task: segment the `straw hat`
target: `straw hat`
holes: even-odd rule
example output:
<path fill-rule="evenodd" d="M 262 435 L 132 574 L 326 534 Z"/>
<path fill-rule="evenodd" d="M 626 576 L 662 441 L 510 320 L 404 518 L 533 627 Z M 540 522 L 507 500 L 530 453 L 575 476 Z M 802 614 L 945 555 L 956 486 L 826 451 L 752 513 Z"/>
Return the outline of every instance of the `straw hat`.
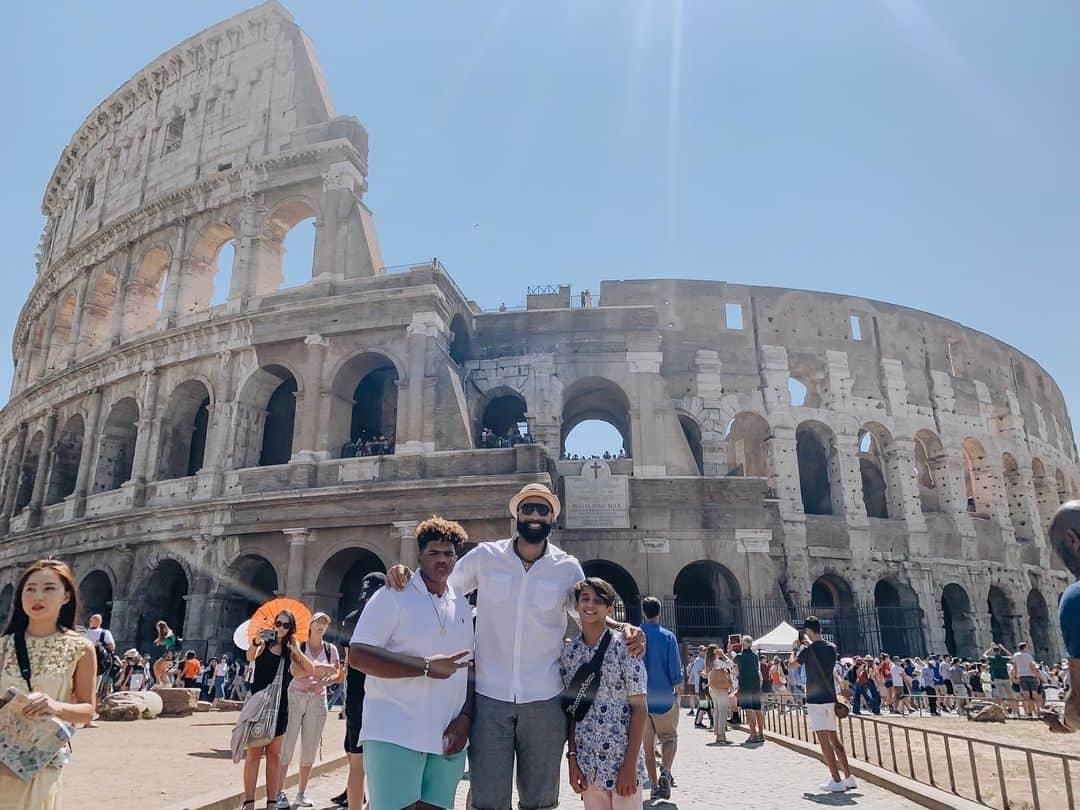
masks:
<path fill-rule="evenodd" d="M 527 498 L 536 497 L 547 501 L 553 511 L 553 519 L 557 517 L 561 511 L 561 504 L 557 496 L 553 494 L 547 486 L 537 483 L 533 483 L 525 486 L 509 500 L 509 510 L 512 516 L 516 517 L 519 504 Z"/>

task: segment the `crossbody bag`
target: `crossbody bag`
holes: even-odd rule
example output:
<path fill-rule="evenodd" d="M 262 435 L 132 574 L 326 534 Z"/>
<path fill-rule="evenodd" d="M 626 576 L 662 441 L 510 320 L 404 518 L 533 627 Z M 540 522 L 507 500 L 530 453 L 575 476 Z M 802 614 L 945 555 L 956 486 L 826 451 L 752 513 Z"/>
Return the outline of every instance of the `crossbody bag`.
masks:
<path fill-rule="evenodd" d="M 561 704 L 563 709 L 576 723 L 580 723 L 585 717 L 595 701 L 599 689 L 603 659 L 610 644 L 612 634 L 610 629 L 605 629 L 604 634 L 595 653 L 590 660 L 580 666 L 561 695 Z"/>
<path fill-rule="evenodd" d="M 836 691 L 834 685 L 834 711 L 837 718 L 843 720 L 850 714 L 850 707 L 844 697 Z M 807 646 L 808 657 L 811 658 L 818 673 L 824 682 L 829 683 L 829 681 L 825 674 L 816 654 L 811 654 L 811 650 Z"/>

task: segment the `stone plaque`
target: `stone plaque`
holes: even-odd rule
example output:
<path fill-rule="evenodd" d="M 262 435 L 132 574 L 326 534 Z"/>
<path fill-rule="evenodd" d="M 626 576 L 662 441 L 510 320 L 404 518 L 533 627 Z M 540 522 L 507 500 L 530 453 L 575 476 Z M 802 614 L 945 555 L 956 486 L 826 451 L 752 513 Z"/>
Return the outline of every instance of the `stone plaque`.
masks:
<path fill-rule="evenodd" d="M 767 529 L 736 529 L 737 552 L 760 553 L 768 553 L 771 540 L 772 540 L 772 531 Z"/>
<path fill-rule="evenodd" d="M 670 553 L 670 542 L 667 538 L 647 537 L 642 540 L 643 548 L 646 554 L 666 554 Z"/>
<path fill-rule="evenodd" d="M 581 477 L 565 477 L 566 502 L 565 507 L 565 525 L 566 529 L 629 528 L 629 477 L 624 475 L 612 475 L 609 467 L 603 460 L 589 460 L 584 463 Z"/>

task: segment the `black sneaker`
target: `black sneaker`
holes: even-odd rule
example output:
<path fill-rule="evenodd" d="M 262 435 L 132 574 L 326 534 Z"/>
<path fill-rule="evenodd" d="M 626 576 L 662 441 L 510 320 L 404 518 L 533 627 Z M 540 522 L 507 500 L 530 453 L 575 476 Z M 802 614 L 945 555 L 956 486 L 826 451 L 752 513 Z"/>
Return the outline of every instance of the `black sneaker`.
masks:
<path fill-rule="evenodd" d="M 661 766 L 661 770 L 662 774 L 666 777 L 669 783 L 671 788 L 677 788 L 678 786 L 671 772 L 665 769 Z"/>
<path fill-rule="evenodd" d="M 335 804 L 341 806 L 347 806 L 348 802 L 347 789 L 340 794 L 336 796 L 331 798 L 330 801 Z"/>
<path fill-rule="evenodd" d="M 671 783 L 670 778 L 667 774 L 663 774 L 659 777 L 657 787 L 654 789 L 652 799 L 666 800 L 671 798 Z"/>

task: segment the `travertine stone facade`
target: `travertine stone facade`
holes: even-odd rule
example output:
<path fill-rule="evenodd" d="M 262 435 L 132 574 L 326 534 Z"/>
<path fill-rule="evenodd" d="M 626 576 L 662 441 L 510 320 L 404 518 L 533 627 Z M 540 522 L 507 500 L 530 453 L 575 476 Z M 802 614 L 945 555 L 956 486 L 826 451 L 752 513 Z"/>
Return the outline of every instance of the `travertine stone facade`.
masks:
<path fill-rule="evenodd" d="M 829 294 L 685 280 L 603 282 L 598 301 L 571 301 L 567 287 L 531 296 L 524 310 L 485 312 L 467 299 L 438 262 L 387 272 L 366 205 L 367 133 L 356 118 L 337 116 L 310 43 L 281 6 L 271 1 L 191 37 L 138 73 L 91 113 L 64 152 L 46 191 L 37 281 L 15 328 L 13 397 L 0 415 L 0 614 L 6 614 L 19 568 L 49 553 L 73 563 L 88 607 L 106 611 L 120 643 L 148 647 L 158 617 L 179 625 L 188 644 L 220 649 L 252 604 L 272 592 L 297 596 L 342 617 L 364 573 L 415 557 L 411 534 L 417 521 L 435 512 L 463 521 L 475 541 L 504 537 L 510 530 L 506 501 L 522 484 L 539 480 L 560 488 L 587 463 L 563 458 L 563 440 L 583 420 L 602 418 L 621 431 L 628 455 L 609 464 L 630 479 L 630 529 L 556 530 L 557 541 L 615 584 L 627 602 L 646 591 L 675 599 L 683 636 L 762 628 L 776 606 L 795 611 L 810 603 L 840 626 L 864 606 L 915 621 L 916 642 L 882 618 L 879 635 L 840 638 L 850 646 L 949 647 L 967 655 L 994 636 L 1011 643 L 1026 637 L 1047 657 L 1062 648 L 1050 611 L 1068 580 L 1048 548 L 1044 528 L 1059 502 L 1080 495 L 1076 446 L 1061 392 L 1038 363 L 991 337 L 933 315 L 874 301 Z M 309 282 L 281 290 L 283 239 L 291 228 L 313 216 L 317 232 Z M 479 450 L 481 427 L 525 421 L 534 443 Z M 220 268 L 219 253 L 231 242 L 233 265 Z M 355 439 L 367 440 L 370 454 L 352 457 Z"/>

